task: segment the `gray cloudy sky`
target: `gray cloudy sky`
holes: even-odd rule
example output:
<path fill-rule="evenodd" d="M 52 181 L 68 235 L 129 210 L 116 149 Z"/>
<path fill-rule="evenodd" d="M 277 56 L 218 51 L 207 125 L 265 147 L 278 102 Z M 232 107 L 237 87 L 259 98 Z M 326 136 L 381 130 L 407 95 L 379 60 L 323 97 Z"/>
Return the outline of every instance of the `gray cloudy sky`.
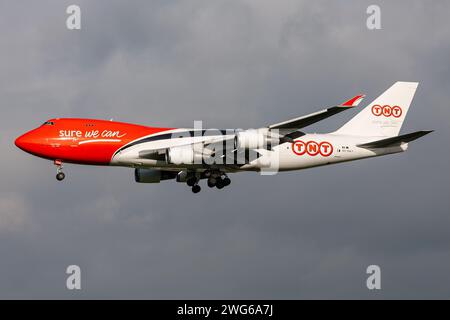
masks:
<path fill-rule="evenodd" d="M 74 1 L 0 1 L 0 140 L 2 152 L 0 178 L 0 298 L 446 298 L 450 297 L 450 199 L 449 195 L 450 45 L 450 1 L 316 1 L 222 0 L 206 1 L 76 1 L 82 10 L 82 31 L 68 31 L 65 27 L 66 7 Z M 206 189 L 196 196 L 183 184 L 141 185 L 134 183 L 132 169 L 67 165 L 65 183 L 56 183 L 53 164 L 23 153 L 13 145 L 14 138 L 52 117 L 87 117 L 118 120 L 158 126 L 192 126 L 194 120 L 204 120 L 208 127 L 255 127 L 309 113 L 362 92 L 367 94 L 366 104 L 397 80 L 421 82 L 402 132 L 434 128 L 436 132 L 412 144 L 408 153 L 273 176 L 250 173 L 233 175 L 232 186 L 220 191 Z M 82 290 L 77 292 L 65 290 L 65 267 L 77 263 L 82 269 Z M 382 267 L 382 291 L 367 291 L 365 269 L 372 263 Z M 375 2 L 382 8 L 382 30 L 370 31 L 366 28 L 366 7 Z M 356 114 L 351 111 L 307 129 L 322 132 L 333 130 Z"/>

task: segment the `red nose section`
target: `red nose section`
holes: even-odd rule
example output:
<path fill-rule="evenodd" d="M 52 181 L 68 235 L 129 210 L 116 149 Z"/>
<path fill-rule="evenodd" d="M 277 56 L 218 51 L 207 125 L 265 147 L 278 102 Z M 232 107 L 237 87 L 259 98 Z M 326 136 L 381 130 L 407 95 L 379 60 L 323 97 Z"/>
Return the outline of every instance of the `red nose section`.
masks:
<path fill-rule="evenodd" d="M 26 152 L 36 155 L 40 155 L 43 150 L 41 149 L 45 147 L 44 143 L 44 140 L 41 136 L 36 129 L 31 131 L 30 131 L 18 137 L 15 141 L 15 145 L 19 148 Z"/>
<path fill-rule="evenodd" d="M 169 130 L 169 128 L 157 128 L 103 120 L 85 119 L 55 119 L 45 122 L 43 125 L 20 136 L 15 141 L 15 145 L 22 150 L 35 156 L 51 160 L 59 159 L 65 162 L 85 164 L 104 165 L 110 164 L 113 155 L 122 147 L 130 142 L 146 136 Z"/>
<path fill-rule="evenodd" d="M 18 137 L 15 141 L 15 145 L 19 148 L 28 153 L 38 156 L 46 157 L 46 153 L 48 148 L 48 144 L 46 142 L 46 138 L 41 135 L 39 131 L 35 129 L 24 134 Z"/>
<path fill-rule="evenodd" d="M 28 151 L 28 149 L 31 145 L 32 144 L 32 140 L 29 133 L 25 133 L 17 138 L 15 141 L 15 145 L 19 148 L 25 151 Z"/>

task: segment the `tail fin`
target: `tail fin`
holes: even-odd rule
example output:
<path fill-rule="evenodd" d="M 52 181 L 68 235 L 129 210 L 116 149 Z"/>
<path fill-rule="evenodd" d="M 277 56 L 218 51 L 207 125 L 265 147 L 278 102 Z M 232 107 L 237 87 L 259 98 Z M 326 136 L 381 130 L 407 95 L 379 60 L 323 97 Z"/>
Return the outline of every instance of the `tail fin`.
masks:
<path fill-rule="evenodd" d="M 334 133 L 340 134 L 364 136 L 381 136 L 390 137 L 398 135 L 418 85 L 418 82 L 396 82 L 387 90 L 366 107 L 352 119 Z"/>

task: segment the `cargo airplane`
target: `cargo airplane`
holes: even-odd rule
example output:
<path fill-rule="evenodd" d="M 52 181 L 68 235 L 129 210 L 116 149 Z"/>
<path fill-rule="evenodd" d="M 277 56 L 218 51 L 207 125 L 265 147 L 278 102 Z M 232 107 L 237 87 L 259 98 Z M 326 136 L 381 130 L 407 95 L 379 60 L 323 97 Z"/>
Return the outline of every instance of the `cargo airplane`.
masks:
<path fill-rule="evenodd" d="M 301 169 L 391 154 L 406 151 L 410 142 L 433 131 L 420 131 L 399 135 L 400 130 L 418 85 L 416 82 L 397 82 L 336 131 L 325 134 L 310 134 L 299 130 L 305 127 L 343 111 L 351 109 L 359 104 L 365 96 L 359 95 L 341 104 L 307 115 L 257 129 L 241 130 L 205 130 L 201 128 L 188 129 L 152 127 L 105 120 L 66 118 L 59 118 L 48 120 L 39 127 L 24 134 L 15 140 L 16 146 L 33 155 L 53 161 L 57 169 L 56 180 L 61 181 L 66 177 L 62 169 L 64 163 L 121 166 L 134 168 L 135 181 L 141 183 L 158 183 L 163 180 L 173 180 L 186 183 L 195 194 L 201 190 L 199 181 L 206 178 L 208 187 L 224 188 L 230 184 L 229 173 L 248 171 L 284 171 Z"/>

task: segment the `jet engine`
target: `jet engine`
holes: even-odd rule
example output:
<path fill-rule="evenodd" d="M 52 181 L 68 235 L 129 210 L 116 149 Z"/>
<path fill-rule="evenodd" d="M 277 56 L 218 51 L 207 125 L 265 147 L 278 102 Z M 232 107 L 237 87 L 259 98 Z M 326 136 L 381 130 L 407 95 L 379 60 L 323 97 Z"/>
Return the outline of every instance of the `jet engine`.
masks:
<path fill-rule="evenodd" d="M 270 149 L 272 145 L 278 144 L 279 138 L 271 135 L 271 134 L 267 129 L 263 128 L 264 129 L 251 129 L 237 132 L 235 138 L 235 147 L 238 149 Z"/>
<path fill-rule="evenodd" d="M 202 163 L 202 153 L 195 150 L 195 146 L 191 145 L 184 146 L 174 147 L 167 149 L 166 156 L 167 163 L 178 165 L 187 164 Z"/>
<path fill-rule="evenodd" d="M 136 168 L 135 171 L 135 181 L 139 183 L 158 183 L 163 180 L 168 180 L 176 178 L 177 172 L 167 171 L 163 171 L 154 169 Z"/>

